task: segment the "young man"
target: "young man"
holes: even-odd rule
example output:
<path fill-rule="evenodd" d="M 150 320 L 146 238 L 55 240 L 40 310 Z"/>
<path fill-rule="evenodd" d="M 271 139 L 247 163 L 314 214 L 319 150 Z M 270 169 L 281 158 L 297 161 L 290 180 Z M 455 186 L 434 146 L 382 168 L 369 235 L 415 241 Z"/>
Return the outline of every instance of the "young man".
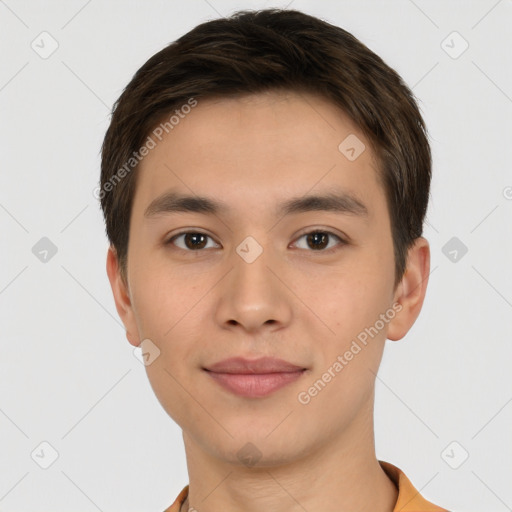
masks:
<path fill-rule="evenodd" d="M 228 512 L 443 511 L 420 495 L 398 467 L 376 459 L 373 423 L 374 386 L 386 339 L 402 339 L 420 314 L 429 276 L 429 244 L 421 235 L 429 196 L 431 157 L 426 130 L 412 93 L 396 73 L 349 33 L 318 19 L 293 10 L 240 11 L 231 17 L 201 24 L 148 60 L 133 78 L 117 102 L 103 145 L 100 196 L 110 243 L 106 269 L 129 343 L 142 347 L 149 381 L 164 409 L 182 429 L 190 481 L 167 511 Z"/>

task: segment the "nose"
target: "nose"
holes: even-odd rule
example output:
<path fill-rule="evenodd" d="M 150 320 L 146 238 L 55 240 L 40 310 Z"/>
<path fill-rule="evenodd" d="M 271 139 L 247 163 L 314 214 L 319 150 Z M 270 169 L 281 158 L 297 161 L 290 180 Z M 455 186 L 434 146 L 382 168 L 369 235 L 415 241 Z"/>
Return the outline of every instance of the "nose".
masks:
<path fill-rule="evenodd" d="M 293 312 L 291 302 L 293 295 L 283 282 L 283 270 L 280 266 L 279 262 L 270 258 L 270 251 L 265 250 L 254 260 L 246 259 L 235 252 L 231 258 L 232 268 L 216 291 L 219 295 L 217 303 L 216 316 L 217 322 L 225 328 L 231 328 L 238 327 L 252 333 L 262 329 L 278 330 L 290 322 Z"/>

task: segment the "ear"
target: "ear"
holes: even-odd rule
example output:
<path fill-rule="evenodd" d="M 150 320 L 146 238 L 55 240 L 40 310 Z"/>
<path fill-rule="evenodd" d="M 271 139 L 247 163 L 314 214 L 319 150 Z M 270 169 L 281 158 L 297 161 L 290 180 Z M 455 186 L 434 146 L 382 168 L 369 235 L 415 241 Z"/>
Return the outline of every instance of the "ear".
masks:
<path fill-rule="evenodd" d="M 140 341 L 136 322 L 127 284 L 123 279 L 121 273 L 117 254 L 113 246 L 110 246 L 107 254 L 106 269 L 112 290 L 117 311 L 126 329 L 126 336 L 130 344 L 136 346 L 140 346 Z"/>
<path fill-rule="evenodd" d="M 428 241 L 422 237 L 418 237 L 413 245 L 408 252 L 406 269 L 401 281 L 398 285 L 394 295 L 394 304 L 399 303 L 402 308 L 388 324 L 387 338 L 393 341 L 403 338 L 410 329 L 416 320 L 421 310 L 426 292 L 430 270 L 430 249 Z"/>

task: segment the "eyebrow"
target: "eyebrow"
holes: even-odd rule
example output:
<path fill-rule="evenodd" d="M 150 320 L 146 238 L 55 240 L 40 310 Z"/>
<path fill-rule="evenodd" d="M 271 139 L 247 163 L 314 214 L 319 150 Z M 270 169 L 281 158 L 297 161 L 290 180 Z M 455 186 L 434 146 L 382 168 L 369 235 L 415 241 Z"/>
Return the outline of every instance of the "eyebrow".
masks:
<path fill-rule="evenodd" d="M 362 201 L 352 194 L 347 192 L 332 192 L 319 195 L 308 195 L 289 199 L 278 205 L 275 212 L 275 216 L 283 216 L 313 211 L 327 211 L 363 217 L 368 217 L 368 209 Z M 216 199 L 202 196 L 188 195 L 175 192 L 167 192 L 153 200 L 145 210 L 144 217 L 149 218 L 161 215 L 181 212 L 190 213 L 197 213 L 209 215 L 218 215 L 230 213 L 230 207 L 225 203 Z"/>

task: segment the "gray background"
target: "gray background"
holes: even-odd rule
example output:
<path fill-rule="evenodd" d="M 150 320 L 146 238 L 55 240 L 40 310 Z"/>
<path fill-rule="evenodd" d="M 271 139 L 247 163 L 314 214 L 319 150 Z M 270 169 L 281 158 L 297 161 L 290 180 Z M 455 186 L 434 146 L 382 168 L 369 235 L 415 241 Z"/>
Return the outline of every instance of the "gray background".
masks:
<path fill-rule="evenodd" d="M 188 481 L 180 431 L 154 397 L 143 366 L 135 356 L 117 316 L 105 270 L 107 244 L 98 202 L 92 195 L 99 176 L 99 151 L 112 105 L 135 71 L 155 52 L 200 22 L 240 9 L 287 5 L 320 17 L 352 32 L 400 73 L 418 97 L 431 135 L 434 163 L 432 198 L 425 233 L 432 247 L 432 273 L 423 312 L 405 339 L 388 343 L 377 382 L 376 437 L 378 458 L 397 464 L 427 498 L 454 511 L 512 511 L 512 377 L 510 372 L 512 315 L 512 174 L 511 170 L 512 110 L 511 32 L 512 0 L 452 1 L 284 1 L 280 2 L 212 0 L 170 1 L 115 1 L 85 0 L 36 2 L 0 0 L 0 149 L 0 330 L 0 511 L 109 511 L 164 510 Z M 52 462 L 52 448 L 42 442 L 49 443 L 59 456 L 46 470 L 40 466 Z"/>

